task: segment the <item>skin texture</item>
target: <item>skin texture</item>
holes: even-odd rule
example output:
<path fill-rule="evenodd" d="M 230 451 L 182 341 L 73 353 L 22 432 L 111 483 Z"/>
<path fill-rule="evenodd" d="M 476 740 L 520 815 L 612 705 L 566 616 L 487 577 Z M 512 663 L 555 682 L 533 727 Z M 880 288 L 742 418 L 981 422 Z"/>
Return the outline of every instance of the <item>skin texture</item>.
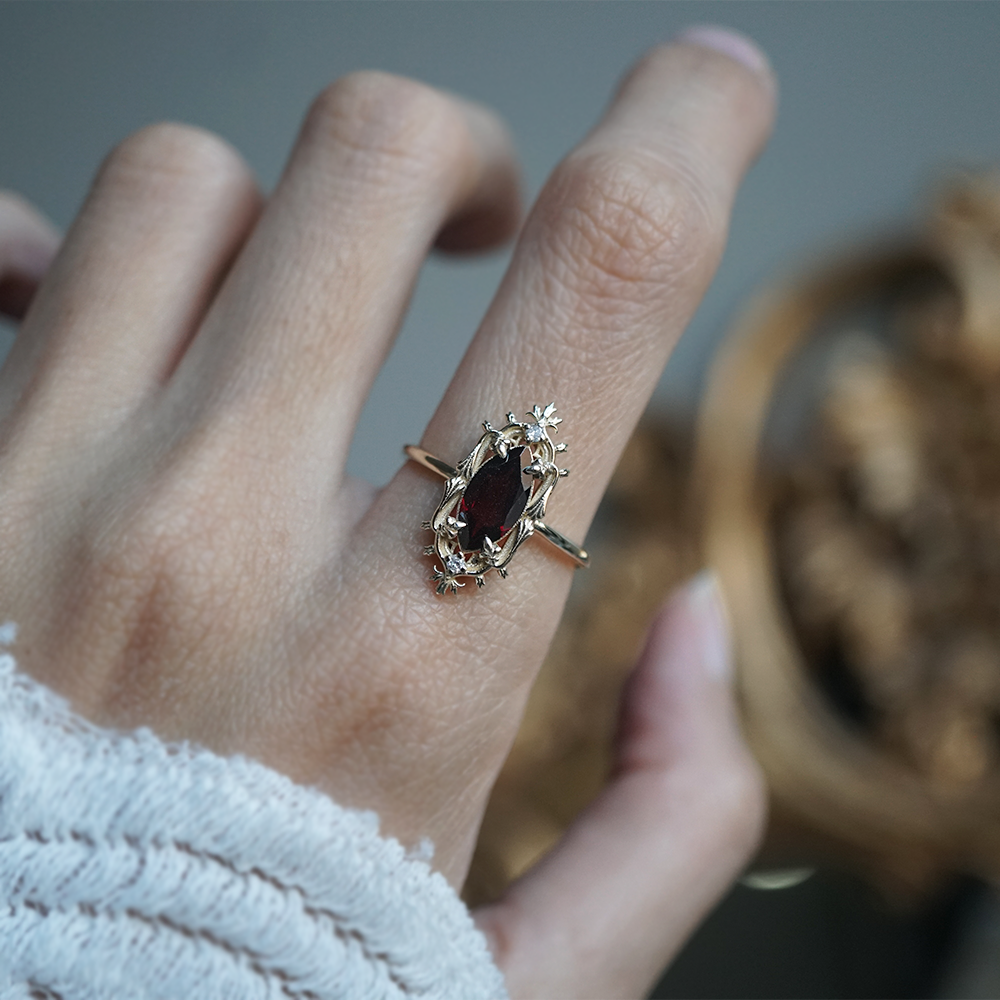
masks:
<path fill-rule="evenodd" d="M 653 50 L 632 69 L 596 127 L 558 167 L 522 226 L 515 159 L 504 128 L 490 112 L 418 83 L 380 73 L 354 73 L 322 92 L 309 111 L 278 188 L 264 201 L 239 155 L 214 135 L 181 125 L 153 125 L 112 151 L 62 245 L 38 215 L 12 196 L 0 196 L 0 309 L 18 317 L 32 301 L 0 378 L 0 609 L 20 626 L 17 654 L 22 667 L 102 725 L 151 727 L 166 739 L 190 739 L 224 754 L 243 752 L 350 805 L 377 810 L 387 831 L 409 845 L 430 836 L 438 868 L 460 886 L 485 804 L 566 598 L 573 570 L 539 543 L 523 547 L 508 579 L 442 599 L 434 594 L 419 526 L 439 501 L 441 482 L 411 463 L 379 492 L 345 477 L 343 468 L 357 415 L 398 327 L 422 261 L 434 245 L 452 252 L 479 250 L 519 236 L 509 271 L 421 442 L 428 450 L 456 462 L 476 441 L 481 420 L 555 399 L 570 433 L 572 477 L 554 495 L 550 517 L 568 536 L 582 540 L 621 450 L 718 262 L 736 186 L 772 127 L 774 85 L 763 58 L 709 33 Z M 740 740 L 727 680 L 725 622 L 713 584 L 707 577 L 675 598 L 658 620 L 625 701 L 618 776 L 555 853 L 480 918 L 515 996 L 639 996 L 743 864 L 758 835 L 764 801 L 757 770 Z"/>

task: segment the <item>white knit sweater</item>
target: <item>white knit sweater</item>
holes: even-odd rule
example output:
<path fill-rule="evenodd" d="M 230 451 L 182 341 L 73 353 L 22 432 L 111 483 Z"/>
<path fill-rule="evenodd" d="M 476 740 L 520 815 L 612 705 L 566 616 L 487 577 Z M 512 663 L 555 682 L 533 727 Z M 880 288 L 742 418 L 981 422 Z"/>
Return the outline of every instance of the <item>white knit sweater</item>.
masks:
<path fill-rule="evenodd" d="M 96 1000 L 256 1000 L 260 998 L 443 998 L 492 1000 L 506 996 L 503 980 L 468 912 L 445 880 L 394 840 L 380 837 L 376 815 L 348 810 L 262 766 L 242 758 L 224 759 L 186 744 L 168 746 L 150 732 L 116 733 L 99 729 L 73 714 L 59 698 L 19 673 L 11 655 L 0 653 L 0 998 Z M 13 635 L 3 626 L 0 643 Z"/>

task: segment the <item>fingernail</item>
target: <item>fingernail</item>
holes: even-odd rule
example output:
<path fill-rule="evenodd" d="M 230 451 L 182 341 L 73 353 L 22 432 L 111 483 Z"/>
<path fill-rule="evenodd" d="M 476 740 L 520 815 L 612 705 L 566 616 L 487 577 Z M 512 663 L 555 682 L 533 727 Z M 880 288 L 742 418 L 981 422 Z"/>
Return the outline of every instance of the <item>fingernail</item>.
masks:
<path fill-rule="evenodd" d="M 696 622 L 702 662 L 707 672 L 715 679 L 729 681 L 732 676 L 732 660 L 729 625 L 720 588 L 715 574 L 707 569 L 694 578 L 688 586 L 689 607 Z"/>
<path fill-rule="evenodd" d="M 687 28 L 677 36 L 677 41 L 701 46 L 713 50 L 729 57 L 762 76 L 770 77 L 772 72 L 769 60 L 760 48 L 746 36 L 726 28 L 712 25 L 698 25 Z"/>

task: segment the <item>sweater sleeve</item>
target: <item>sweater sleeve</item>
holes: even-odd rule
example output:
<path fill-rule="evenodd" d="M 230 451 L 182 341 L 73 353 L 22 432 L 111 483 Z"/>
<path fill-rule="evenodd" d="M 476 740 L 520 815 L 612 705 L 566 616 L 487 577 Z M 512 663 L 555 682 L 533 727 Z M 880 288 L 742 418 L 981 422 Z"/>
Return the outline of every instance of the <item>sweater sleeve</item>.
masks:
<path fill-rule="evenodd" d="M 444 998 L 493 1000 L 507 996 L 502 978 L 468 912 L 444 878 L 393 840 L 379 835 L 376 815 L 342 808 L 325 796 L 244 758 L 225 759 L 186 744 L 165 744 L 147 729 L 125 734 L 101 730 L 73 714 L 62 700 L 18 672 L 12 656 L 0 654 L 0 997 L 75 1000 L 194 1000 Z"/>

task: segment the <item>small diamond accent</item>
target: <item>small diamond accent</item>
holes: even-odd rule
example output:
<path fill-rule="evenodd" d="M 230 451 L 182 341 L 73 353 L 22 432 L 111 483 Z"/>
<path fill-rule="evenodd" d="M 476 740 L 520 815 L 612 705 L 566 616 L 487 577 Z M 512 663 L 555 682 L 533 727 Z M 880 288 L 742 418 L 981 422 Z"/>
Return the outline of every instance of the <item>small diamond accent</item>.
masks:
<path fill-rule="evenodd" d="M 540 424 L 536 423 L 526 424 L 524 432 L 525 438 L 528 442 L 535 443 L 539 442 L 544 437 L 544 429 Z"/>
<path fill-rule="evenodd" d="M 456 575 L 462 573 L 468 568 L 465 559 L 461 554 L 450 554 L 445 559 L 445 567 L 449 574 Z"/>

